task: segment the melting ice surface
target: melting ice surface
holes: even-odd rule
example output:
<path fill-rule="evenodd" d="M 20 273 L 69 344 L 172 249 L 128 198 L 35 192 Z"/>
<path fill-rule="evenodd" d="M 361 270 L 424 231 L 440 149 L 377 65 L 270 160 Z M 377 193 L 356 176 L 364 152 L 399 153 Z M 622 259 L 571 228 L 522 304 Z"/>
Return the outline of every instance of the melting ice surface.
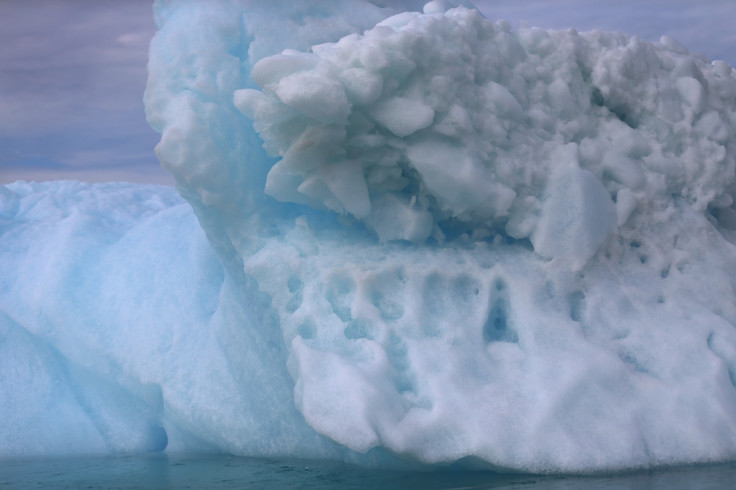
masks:
<path fill-rule="evenodd" d="M 158 31 L 151 45 L 146 105 L 150 124 L 163 135 L 156 151 L 162 165 L 175 176 L 182 199 L 171 189 L 117 184 L 15 183 L 0 190 L 0 414 L 0 456 L 60 453 L 217 450 L 239 454 L 340 459 L 372 465 L 450 464 L 454 462 L 527 471 L 590 471 L 736 459 L 736 206 L 736 72 L 724 62 L 702 60 L 668 37 L 654 44 L 616 33 L 514 29 L 467 8 L 409 2 L 389 8 L 358 0 L 269 6 L 249 1 L 161 2 L 153 5 Z"/>

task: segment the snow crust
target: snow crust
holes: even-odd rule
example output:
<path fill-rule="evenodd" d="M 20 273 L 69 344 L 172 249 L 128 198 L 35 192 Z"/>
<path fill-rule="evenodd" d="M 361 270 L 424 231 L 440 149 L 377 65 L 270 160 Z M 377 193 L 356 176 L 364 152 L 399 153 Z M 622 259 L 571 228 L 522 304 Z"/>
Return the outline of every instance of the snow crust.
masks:
<path fill-rule="evenodd" d="M 0 398 L 0 455 L 167 450 L 222 450 L 240 454 L 324 457 L 378 465 L 459 464 L 526 471 L 593 471 L 736 459 L 736 208 L 733 203 L 736 174 L 736 72 L 724 62 L 699 59 L 668 37 L 653 45 L 619 33 L 518 29 L 483 18 L 477 11 L 439 1 L 383 7 L 358 1 L 272 4 L 243 1 L 154 3 L 158 33 L 152 42 L 146 102 L 149 123 L 162 134 L 156 155 L 177 180 L 180 198 L 170 189 L 119 184 L 17 183 L 0 189 L 0 388 L 11 396 Z"/>

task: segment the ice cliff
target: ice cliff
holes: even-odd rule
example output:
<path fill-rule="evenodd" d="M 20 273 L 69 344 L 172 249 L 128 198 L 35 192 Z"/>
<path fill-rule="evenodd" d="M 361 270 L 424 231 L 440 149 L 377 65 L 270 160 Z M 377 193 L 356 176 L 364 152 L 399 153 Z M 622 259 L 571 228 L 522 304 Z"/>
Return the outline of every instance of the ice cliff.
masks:
<path fill-rule="evenodd" d="M 155 153 L 175 178 L 185 203 L 170 190 L 143 186 L 15 183 L 0 192 L 0 385 L 6 395 L 1 400 L 0 455 L 98 451 L 219 450 L 241 454 L 339 458 L 366 464 L 460 463 L 526 471 L 590 471 L 736 459 L 736 186 L 736 72 L 724 62 L 699 59 L 669 37 L 653 44 L 618 33 L 514 29 L 462 5 L 345 1 L 264 5 L 249 1 L 159 2 L 153 5 L 158 31 L 151 44 L 146 104 L 150 124 L 162 134 Z"/>

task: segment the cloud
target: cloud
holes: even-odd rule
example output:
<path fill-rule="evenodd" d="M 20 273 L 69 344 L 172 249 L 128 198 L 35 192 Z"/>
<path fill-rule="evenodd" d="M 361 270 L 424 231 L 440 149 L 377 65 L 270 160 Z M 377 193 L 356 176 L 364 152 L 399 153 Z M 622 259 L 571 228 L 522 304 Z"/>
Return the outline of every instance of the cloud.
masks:
<path fill-rule="evenodd" d="M 145 86 L 148 44 L 154 32 L 150 1 L 136 0 L 119 1 L 99 0 L 3 0 L 0 4 L 0 133 L 0 181 L 6 182 L 18 175 L 20 169 L 27 168 L 29 173 L 38 176 L 40 167 L 55 171 L 54 176 L 63 169 L 108 173 L 111 167 L 135 169 L 146 166 L 162 174 L 152 150 L 159 137 L 146 124 L 142 97 Z M 97 180 L 94 174 L 87 180 Z"/>
<path fill-rule="evenodd" d="M 517 26 L 533 26 L 551 29 L 574 28 L 579 31 L 592 30 L 615 30 L 638 36 L 647 41 L 657 41 L 663 34 L 675 38 L 692 52 L 704 55 L 711 59 L 722 59 L 736 66 L 736 32 L 733 28 L 733 21 L 736 17 L 736 2 L 729 0 L 703 0 L 696 2 L 689 0 L 544 0 L 475 0 L 475 4 L 488 17 L 493 20 L 504 19 Z"/>

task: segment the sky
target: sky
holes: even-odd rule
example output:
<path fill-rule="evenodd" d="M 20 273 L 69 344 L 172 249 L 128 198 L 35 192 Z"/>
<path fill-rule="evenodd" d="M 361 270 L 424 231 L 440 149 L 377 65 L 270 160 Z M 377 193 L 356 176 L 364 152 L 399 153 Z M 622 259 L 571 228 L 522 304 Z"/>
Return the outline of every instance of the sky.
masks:
<path fill-rule="evenodd" d="M 68 179 L 90 181 L 123 181 L 172 184 L 173 180 L 159 165 L 153 151 L 159 136 L 147 125 L 142 100 L 145 84 L 149 42 L 155 32 L 151 0 L 0 0 L 0 184 L 21 180 Z M 488 18 L 506 20 L 516 27 L 534 26 L 551 29 L 576 28 L 579 32 L 594 29 L 615 30 L 637 35 L 646 41 L 657 41 L 661 35 L 670 35 L 695 53 L 736 64 L 736 0 L 476 0 L 475 4 Z"/>

